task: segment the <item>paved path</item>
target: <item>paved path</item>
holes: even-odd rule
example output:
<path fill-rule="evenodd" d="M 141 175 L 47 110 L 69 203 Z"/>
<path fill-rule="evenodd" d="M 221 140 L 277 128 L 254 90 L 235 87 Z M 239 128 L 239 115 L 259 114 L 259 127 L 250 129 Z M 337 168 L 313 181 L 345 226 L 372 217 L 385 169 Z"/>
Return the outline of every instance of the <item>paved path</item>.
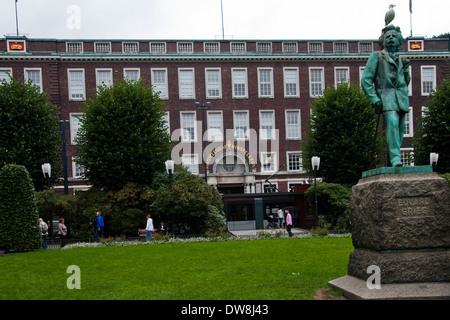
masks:
<path fill-rule="evenodd" d="M 287 236 L 287 232 L 286 229 L 282 229 L 278 228 L 277 229 L 253 230 L 242 230 L 230 231 L 232 234 L 238 237 L 245 237 L 256 236 L 258 232 L 263 232 L 261 231 L 269 232 L 273 233 L 281 231 L 285 233 Z M 308 231 L 303 229 L 297 228 L 292 228 L 291 232 L 295 235 L 303 234 L 307 234 L 310 232 Z"/>

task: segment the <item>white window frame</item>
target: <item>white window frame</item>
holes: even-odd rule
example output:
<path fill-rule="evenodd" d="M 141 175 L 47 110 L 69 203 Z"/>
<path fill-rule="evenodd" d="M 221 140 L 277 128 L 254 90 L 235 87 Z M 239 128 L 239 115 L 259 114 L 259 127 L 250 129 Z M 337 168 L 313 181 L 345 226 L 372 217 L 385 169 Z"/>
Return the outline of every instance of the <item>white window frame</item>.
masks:
<path fill-rule="evenodd" d="M 79 42 L 71 41 L 70 42 L 66 42 L 66 53 L 82 53 L 84 52 L 83 45 L 84 45 L 83 42 Z M 70 45 L 76 46 L 80 48 L 79 50 L 73 50 L 73 48 L 69 48 L 72 46 Z"/>
<path fill-rule="evenodd" d="M 171 135 L 170 122 L 170 111 L 165 111 L 164 114 L 165 121 L 167 126 L 167 132 L 170 136 Z"/>
<path fill-rule="evenodd" d="M 77 161 L 78 157 L 72 157 L 72 177 L 76 179 L 84 179 L 84 174 L 86 171 L 86 169 L 82 166 L 77 164 Z M 77 174 L 77 171 L 82 171 L 81 174 Z M 77 170 L 77 166 L 80 167 L 80 170 Z"/>
<path fill-rule="evenodd" d="M 86 100 L 86 93 L 85 74 L 85 69 L 83 68 L 70 68 L 72 69 L 67 69 L 68 81 L 68 85 L 69 101 L 82 101 Z M 73 91 L 71 80 L 71 75 L 70 77 L 71 72 L 81 72 L 82 74 L 82 86 L 82 95 L 84 95 L 80 98 L 73 98 L 72 95 L 73 94 L 72 89 Z"/>
<path fill-rule="evenodd" d="M 308 52 L 311 53 L 323 53 L 323 42 L 308 42 Z"/>
<path fill-rule="evenodd" d="M 220 42 L 204 42 L 204 53 L 220 53 Z"/>
<path fill-rule="evenodd" d="M 299 98 L 300 96 L 300 92 L 299 87 L 300 89 L 299 80 L 299 74 L 298 67 L 284 67 L 283 69 L 283 73 L 284 93 L 284 97 L 287 98 Z M 287 85 L 289 84 L 293 84 L 295 85 L 296 93 L 295 95 L 289 94 L 288 95 Z M 287 72 L 289 72 L 290 71 L 294 71 L 296 79 L 293 81 L 287 77 Z"/>
<path fill-rule="evenodd" d="M 181 136 L 182 142 L 197 142 L 197 128 L 196 111 L 181 111 L 180 114 L 180 120 Z M 193 115 L 193 127 L 187 125 L 183 116 L 188 114 Z M 193 128 L 193 137 L 192 139 L 190 134 L 191 132 L 192 131 L 188 130 L 186 134 L 185 130 L 189 129 Z"/>
<path fill-rule="evenodd" d="M 205 68 L 205 80 L 206 98 L 211 99 L 221 99 L 222 97 L 222 77 L 221 68 Z M 208 76 L 209 72 L 218 72 L 218 83 L 210 82 Z M 210 90 L 218 90 L 218 95 L 210 95 Z"/>
<path fill-rule="evenodd" d="M 333 42 L 333 49 L 334 53 L 348 53 L 349 47 L 349 46 L 348 42 L 344 42 L 340 41 L 338 42 Z"/>
<path fill-rule="evenodd" d="M 301 110 L 299 109 L 286 109 L 285 112 L 285 126 L 286 130 L 285 134 L 286 136 L 286 140 L 301 140 Z M 288 123 L 288 113 L 292 113 L 290 112 L 296 112 L 297 114 L 297 118 L 298 122 L 297 127 L 297 134 L 295 137 L 288 134 L 289 126 L 291 126 L 292 125 Z"/>
<path fill-rule="evenodd" d="M 262 152 L 260 153 L 261 167 L 261 172 L 275 172 L 278 168 L 278 160 L 277 153 L 275 152 Z M 268 159 L 269 155 L 271 155 L 270 158 L 271 159 L 270 161 L 271 165 L 269 166 L 272 168 L 268 169 L 265 167 L 266 159 Z"/>
<path fill-rule="evenodd" d="M 182 165 L 187 168 L 187 170 L 193 174 L 198 175 L 199 173 L 199 168 L 198 164 L 199 164 L 198 158 L 198 154 L 182 154 Z M 189 159 L 188 161 L 186 160 Z"/>
<path fill-rule="evenodd" d="M 232 97 L 235 99 L 247 99 L 248 97 L 248 80 L 247 69 L 246 67 L 244 68 L 233 68 L 231 69 L 232 77 Z M 236 94 L 235 85 L 244 85 L 245 87 L 245 94 L 243 95 L 238 95 Z M 245 74 L 245 78 L 243 82 L 238 82 L 235 76 L 237 72 L 242 72 L 242 70 Z"/>
<path fill-rule="evenodd" d="M 168 72 L 167 68 L 151 68 L 151 81 L 153 88 L 154 86 L 155 91 L 160 92 L 160 99 L 169 99 L 168 77 Z M 155 71 L 164 73 L 164 83 L 160 82 L 156 83 Z"/>
<path fill-rule="evenodd" d="M 324 71 L 324 67 L 309 67 L 309 85 L 310 97 L 314 98 L 322 96 L 325 89 L 325 81 L 324 77 L 325 73 Z M 316 70 L 320 71 L 321 77 L 321 81 L 313 82 L 312 79 L 312 71 L 318 71 Z M 312 91 L 313 84 L 320 84 L 321 86 L 321 92 L 318 94 L 313 94 L 313 89 Z"/>
<path fill-rule="evenodd" d="M 123 71 L 124 75 L 123 73 L 124 78 L 130 81 L 138 81 L 140 78 L 140 68 L 124 68 Z M 128 72 L 132 72 L 133 71 L 137 72 L 137 79 L 130 79 L 127 75 Z"/>
<path fill-rule="evenodd" d="M 412 74 L 412 68 L 413 67 L 409 66 L 410 82 L 408 85 L 408 92 L 409 96 L 412 96 L 413 95 L 412 90 L 413 90 L 412 81 L 413 83 Z"/>
<path fill-rule="evenodd" d="M 122 42 L 122 52 L 128 54 L 139 53 L 139 42 L 133 41 L 124 41 L 126 42 Z"/>
<path fill-rule="evenodd" d="M 157 53 L 161 54 L 166 53 L 166 43 L 164 42 L 151 42 L 150 41 L 149 46 L 150 53 Z"/>
<path fill-rule="evenodd" d="M 95 69 L 96 83 L 96 87 L 100 86 L 101 85 L 105 85 L 108 87 L 112 86 L 113 84 L 113 69 L 111 68 L 97 68 Z M 110 78 L 108 81 L 101 81 L 100 77 L 100 73 L 107 73 L 108 71 Z"/>
<path fill-rule="evenodd" d="M 177 53 L 188 54 L 193 53 L 194 51 L 194 46 L 193 42 L 177 42 Z"/>
<path fill-rule="evenodd" d="M 335 88 L 337 88 L 338 84 L 342 83 L 340 82 L 345 82 L 350 83 L 350 68 L 348 67 L 334 67 L 334 72 Z M 345 71 L 346 79 L 344 80 L 338 81 L 337 77 L 338 75 L 338 71 Z"/>
<path fill-rule="evenodd" d="M 285 53 L 297 53 L 298 51 L 298 43 L 296 42 L 282 42 L 282 52 Z"/>
<path fill-rule="evenodd" d="M 365 68 L 365 66 L 360 66 L 359 69 L 359 86 L 361 89 L 361 82 L 362 78 Z"/>
<path fill-rule="evenodd" d="M 406 113 L 405 116 L 405 128 L 404 137 L 412 137 L 414 136 L 413 119 L 413 108 L 411 107 L 409 107 L 409 113 Z M 408 124 L 409 128 L 409 132 L 407 134 L 406 129 L 406 124 Z"/>
<path fill-rule="evenodd" d="M 224 140 L 223 119 L 223 112 L 219 110 L 220 111 L 207 111 L 207 138 L 209 142 L 217 142 L 222 141 Z M 212 115 L 219 115 L 220 117 L 220 125 L 218 126 L 212 126 L 211 119 Z M 219 133 L 220 131 L 220 135 L 219 137 Z"/>
<path fill-rule="evenodd" d="M 259 134 L 260 140 L 272 140 L 276 139 L 275 134 L 275 114 L 274 110 L 268 110 L 264 109 L 266 110 L 259 110 L 259 124 L 260 122 L 259 130 Z M 263 114 L 271 114 L 271 121 L 270 126 L 269 124 L 270 129 L 263 128 Z M 270 130 L 270 132 L 266 131 Z"/>
<path fill-rule="evenodd" d="M 302 172 L 304 171 L 303 166 L 302 152 L 300 151 L 288 151 L 287 150 L 286 155 L 287 171 L 292 172 Z M 299 169 L 291 169 L 290 164 L 290 155 L 298 155 L 298 163 Z"/>
<path fill-rule="evenodd" d="M 28 72 L 30 71 L 34 72 L 38 71 L 39 73 L 39 80 L 38 78 L 39 83 L 36 83 L 32 80 L 33 85 L 39 88 L 39 90 L 42 94 L 43 91 L 42 68 L 24 68 L 24 76 L 26 83 L 29 79 L 29 77 Z"/>
<path fill-rule="evenodd" d="M 3 73 L 5 74 L 5 77 L 1 76 L 0 79 L 0 84 L 2 80 L 4 80 L 8 82 L 9 84 L 10 78 L 8 77 L 11 76 L 12 78 L 13 74 L 13 69 L 11 68 L 2 68 L 4 67 L 0 68 L 0 74 Z M 8 75 L 9 73 L 9 76 Z"/>
<path fill-rule="evenodd" d="M 401 157 L 401 161 L 403 165 L 415 166 L 413 159 L 414 159 L 414 148 L 410 148 L 411 147 L 407 148 L 400 148 Z M 412 161 L 408 163 L 405 160 L 404 154 L 407 153 L 408 153 L 412 159 Z"/>
<path fill-rule="evenodd" d="M 246 46 L 246 42 L 230 42 L 230 53 L 246 53 L 247 51 Z"/>
<path fill-rule="evenodd" d="M 71 113 L 69 114 L 70 120 L 70 135 L 71 145 L 77 145 L 77 133 L 80 126 L 79 121 L 79 120 L 83 115 L 83 113 Z"/>
<path fill-rule="evenodd" d="M 195 69 L 193 68 L 178 68 L 178 76 L 179 94 L 179 98 L 180 100 L 184 100 L 195 99 Z M 184 72 L 188 72 L 186 71 L 190 71 L 192 75 L 192 79 L 188 82 L 184 82 L 184 80 L 182 80 L 181 75 Z M 188 87 L 191 86 L 191 91 L 189 95 L 183 95 L 183 89 L 184 87 Z"/>
<path fill-rule="evenodd" d="M 273 72 L 273 68 L 271 67 L 260 67 L 262 68 L 257 68 L 258 78 L 258 97 L 261 98 L 273 98 L 274 96 L 274 89 Z M 262 77 L 263 72 L 269 72 L 269 81 L 262 81 L 261 77 Z M 268 94 L 262 90 L 262 85 L 268 85 L 269 87 L 270 93 Z"/>
<path fill-rule="evenodd" d="M 436 66 L 434 65 L 422 65 L 421 68 L 421 95 L 424 96 L 429 96 L 432 91 L 436 89 Z M 424 69 L 431 69 L 433 70 L 432 79 L 432 90 L 429 92 L 424 92 L 424 78 L 423 80 L 424 74 Z"/>
<path fill-rule="evenodd" d="M 94 42 L 94 51 L 97 53 L 111 53 L 111 42 Z M 105 50 L 106 49 L 108 50 Z"/>
<path fill-rule="evenodd" d="M 248 140 L 250 135 L 249 134 L 250 127 L 249 124 L 250 123 L 249 118 L 249 111 L 247 110 L 237 110 L 239 111 L 234 110 L 233 113 L 233 122 L 234 136 L 236 140 Z M 239 113 L 246 114 L 246 122 L 245 124 L 241 126 L 241 125 L 238 127 L 243 127 L 245 126 L 244 136 L 242 137 L 243 136 L 237 134 L 237 130 L 236 115 Z"/>

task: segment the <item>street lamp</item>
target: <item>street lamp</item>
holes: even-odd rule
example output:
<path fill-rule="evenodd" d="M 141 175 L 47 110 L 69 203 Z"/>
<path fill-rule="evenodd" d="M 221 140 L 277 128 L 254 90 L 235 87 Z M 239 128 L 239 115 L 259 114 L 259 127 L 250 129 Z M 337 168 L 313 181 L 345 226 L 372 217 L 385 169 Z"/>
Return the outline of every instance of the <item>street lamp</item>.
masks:
<path fill-rule="evenodd" d="M 51 167 L 50 163 L 45 163 L 41 165 L 43 174 L 47 181 L 47 186 L 49 190 L 50 188 L 50 182 L 49 180 L 51 176 Z"/>
<path fill-rule="evenodd" d="M 437 153 L 430 153 L 430 165 L 434 168 L 436 167 L 438 160 L 439 154 Z"/>
<path fill-rule="evenodd" d="M 171 191 L 172 189 L 172 178 L 174 170 L 174 160 L 170 160 L 172 159 L 165 161 L 166 170 L 170 177 L 170 181 Z M 173 231 L 172 232 L 174 237 L 175 235 L 175 231 L 173 217 L 173 213 L 171 217 L 172 223 L 172 227 Z"/>
<path fill-rule="evenodd" d="M 197 110 L 198 109 L 202 110 L 202 154 L 203 156 L 204 148 L 204 137 L 203 137 L 205 130 L 205 110 L 210 109 L 211 105 L 211 102 L 207 102 L 204 104 L 199 103 L 201 102 L 195 102 L 195 106 Z M 205 174 L 205 181 L 207 184 L 207 170 L 206 161 L 204 164 L 205 168 L 204 170 Z"/>
<path fill-rule="evenodd" d="M 311 159 L 312 168 L 314 171 L 314 175 L 315 201 L 315 218 L 316 228 L 318 225 L 318 213 L 317 196 L 316 177 L 317 170 L 319 169 L 320 163 L 320 157 L 316 156 L 313 156 Z"/>

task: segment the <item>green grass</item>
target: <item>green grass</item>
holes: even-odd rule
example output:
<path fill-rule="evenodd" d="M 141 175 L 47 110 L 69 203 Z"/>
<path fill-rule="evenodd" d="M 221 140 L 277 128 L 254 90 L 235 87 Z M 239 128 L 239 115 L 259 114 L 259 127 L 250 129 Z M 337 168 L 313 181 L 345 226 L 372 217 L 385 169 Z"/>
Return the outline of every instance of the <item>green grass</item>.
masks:
<path fill-rule="evenodd" d="M 248 300 L 313 299 L 316 289 L 326 288 L 328 281 L 346 275 L 349 253 L 353 248 L 350 238 L 312 238 L 310 239 L 289 239 L 191 243 L 91 248 L 64 250 L 41 250 L 33 252 L 9 254 L 5 257 L 0 257 L 0 299 L 103 299 L 214 300 L 228 300 L 243 299 Z M 67 289 L 66 282 L 70 274 L 66 272 L 69 265 L 76 265 L 80 267 L 81 275 L 81 289 Z"/>

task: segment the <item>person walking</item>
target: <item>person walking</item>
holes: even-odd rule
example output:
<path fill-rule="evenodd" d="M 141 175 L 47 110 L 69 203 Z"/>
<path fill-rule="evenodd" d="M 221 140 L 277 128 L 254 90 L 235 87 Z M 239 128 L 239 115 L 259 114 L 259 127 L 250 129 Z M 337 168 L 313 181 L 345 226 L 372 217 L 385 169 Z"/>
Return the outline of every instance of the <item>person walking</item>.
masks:
<path fill-rule="evenodd" d="M 154 238 L 152 234 L 153 229 L 154 231 L 153 221 L 150 214 L 148 214 L 147 217 L 147 224 L 145 230 L 147 230 L 146 241 L 150 240 L 149 239 L 149 237 Z"/>
<path fill-rule="evenodd" d="M 285 208 L 282 209 L 280 208 L 277 213 L 279 221 L 279 228 L 282 228 L 283 227 L 284 211 Z"/>
<path fill-rule="evenodd" d="M 103 239 L 104 237 L 104 222 L 100 211 L 97 211 L 96 214 L 97 218 L 96 219 L 96 228 L 95 237 L 97 243 L 98 241 L 98 235 L 100 232 Z"/>
<path fill-rule="evenodd" d="M 42 245 L 43 249 L 47 249 L 47 241 L 48 229 L 48 225 L 44 222 L 42 218 L 39 218 L 41 234 L 42 238 Z"/>
<path fill-rule="evenodd" d="M 65 246 L 66 244 L 67 228 L 64 223 L 64 219 L 62 218 L 59 219 L 58 230 L 58 235 L 60 236 L 61 242 L 60 246 L 61 248 Z"/>
<path fill-rule="evenodd" d="M 292 217 L 291 213 L 287 210 L 286 211 L 286 228 L 290 238 L 291 236 L 292 238 L 293 233 L 291 231 L 293 222 L 292 221 Z"/>

